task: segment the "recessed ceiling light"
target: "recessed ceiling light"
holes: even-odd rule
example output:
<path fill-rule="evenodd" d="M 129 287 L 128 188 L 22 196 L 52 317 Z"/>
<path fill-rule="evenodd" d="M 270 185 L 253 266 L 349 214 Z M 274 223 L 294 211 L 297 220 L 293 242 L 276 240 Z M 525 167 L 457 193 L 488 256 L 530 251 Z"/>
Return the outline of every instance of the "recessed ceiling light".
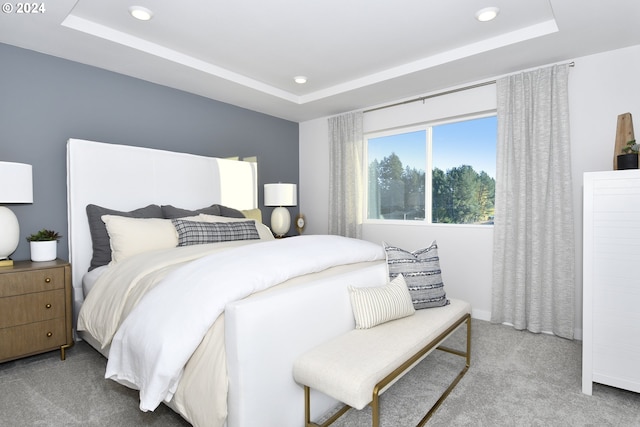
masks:
<path fill-rule="evenodd" d="M 477 20 L 483 22 L 490 21 L 496 18 L 499 12 L 499 8 L 495 7 L 488 7 L 480 10 L 476 12 L 475 16 Z"/>
<path fill-rule="evenodd" d="M 129 7 L 129 13 L 135 18 L 139 20 L 146 21 L 150 20 L 153 16 L 153 12 L 150 10 L 144 7 L 140 6 L 133 6 Z"/>
<path fill-rule="evenodd" d="M 294 81 L 299 84 L 305 84 L 307 81 L 307 77 L 305 76 L 296 76 L 295 78 L 294 76 Z"/>

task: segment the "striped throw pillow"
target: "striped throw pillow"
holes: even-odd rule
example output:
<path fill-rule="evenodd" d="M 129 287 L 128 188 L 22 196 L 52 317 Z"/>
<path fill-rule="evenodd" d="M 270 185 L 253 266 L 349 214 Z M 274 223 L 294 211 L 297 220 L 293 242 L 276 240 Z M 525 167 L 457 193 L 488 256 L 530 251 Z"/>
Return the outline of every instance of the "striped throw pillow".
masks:
<path fill-rule="evenodd" d="M 357 329 L 368 329 L 382 323 L 401 318 L 414 314 L 415 312 L 407 286 L 402 276 L 400 275 L 386 285 L 377 287 L 349 287 L 350 298 Z"/>
<path fill-rule="evenodd" d="M 415 309 L 422 309 L 443 306 L 449 304 L 445 291 L 440 268 L 437 242 L 433 241 L 428 247 L 411 252 L 384 243 L 389 277 L 390 281 L 402 273 L 407 284 Z"/>

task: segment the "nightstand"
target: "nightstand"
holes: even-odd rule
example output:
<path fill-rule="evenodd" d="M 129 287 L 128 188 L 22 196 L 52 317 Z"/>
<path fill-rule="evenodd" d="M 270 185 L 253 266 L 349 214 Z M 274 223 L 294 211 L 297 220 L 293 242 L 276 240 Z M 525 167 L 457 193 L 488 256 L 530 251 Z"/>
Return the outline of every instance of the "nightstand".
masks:
<path fill-rule="evenodd" d="M 65 350 L 73 345 L 72 324 L 72 304 L 71 267 L 68 262 L 61 260 L 43 262 L 15 261 L 13 266 L 0 267 L 0 363 L 27 356 L 59 349 L 61 353 L 61 359 L 65 360 Z"/>

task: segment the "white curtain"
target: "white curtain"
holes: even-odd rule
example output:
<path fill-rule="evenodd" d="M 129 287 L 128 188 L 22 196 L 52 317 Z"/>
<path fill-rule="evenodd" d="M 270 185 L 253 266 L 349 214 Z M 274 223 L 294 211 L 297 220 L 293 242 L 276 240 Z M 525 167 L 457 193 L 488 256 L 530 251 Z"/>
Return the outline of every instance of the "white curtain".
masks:
<path fill-rule="evenodd" d="M 329 190 L 329 234 L 341 235 L 348 237 L 361 238 L 363 199 L 363 162 L 364 144 L 362 132 L 362 112 L 354 112 L 335 117 L 329 118 L 330 169 Z"/>
<path fill-rule="evenodd" d="M 550 332 L 572 340 L 574 328 L 574 239 L 568 99 L 568 65 L 558 65 L 503 78 L 497 81 L 498 128 L 497 167 L 495 203 L 494 250 L 492 312 L 491 322 L 512 324 L 518 330 L 526 329 L 532 332 Z"/>

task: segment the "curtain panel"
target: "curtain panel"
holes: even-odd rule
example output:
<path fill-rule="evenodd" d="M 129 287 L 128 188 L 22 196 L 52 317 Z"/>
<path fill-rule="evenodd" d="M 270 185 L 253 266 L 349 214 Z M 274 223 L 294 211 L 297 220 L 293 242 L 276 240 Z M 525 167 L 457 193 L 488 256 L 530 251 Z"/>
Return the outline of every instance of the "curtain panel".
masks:
<path fill-rule="evenodd" d="M 497 84 L 498 145 L 495 205 L 493 285 L 492 298 L 492 323 L 509 323 L 519 330 L 526 329 L 532 332 L 550 332 L 562 337 L 572 339 L 574 332 L 575 257 L 568 100 L 568 65 L 558 65 L 498 79 Z"/>
<path fill-rule="evenodd" d="M 352 112 L 328 119 L 329 125 L 330 163 L 329 196 L 329 234 L 340 235 L 348 237 L 361 238 L 362 234 L 363 210 L 363 162 L 364 146 L 362 126 L 363 112 Z"/>

